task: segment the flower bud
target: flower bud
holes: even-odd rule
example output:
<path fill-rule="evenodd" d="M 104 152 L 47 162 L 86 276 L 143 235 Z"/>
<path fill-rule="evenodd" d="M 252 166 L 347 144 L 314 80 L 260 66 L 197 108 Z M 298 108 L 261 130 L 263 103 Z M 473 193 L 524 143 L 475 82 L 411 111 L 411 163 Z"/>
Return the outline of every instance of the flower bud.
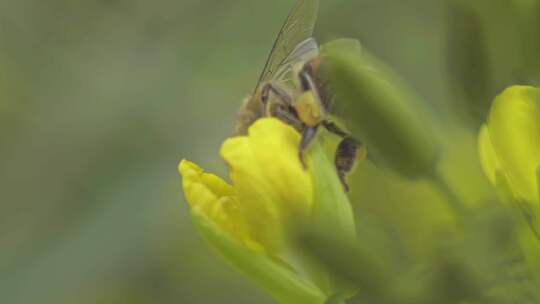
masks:
<path fill-rule="evenodd" d="M 385 65 L 361 47 L 358 41 L 349 39 L 340 39 L 327 43 L 321 47 L 321 63 L 320 72 L 322 80 L 328 84 L 334 99 L 334 111 L 338 117 L 344 120 L 354 136 L 363 142 L 374 159 L 386 165 L 401 174 L 410 178 L 432 176 L 437 159 L 438 149 L 430 130 L 432 126 L 428 119 L 424 118 L 419 111 L 420 105 L 411 93 Z"/>

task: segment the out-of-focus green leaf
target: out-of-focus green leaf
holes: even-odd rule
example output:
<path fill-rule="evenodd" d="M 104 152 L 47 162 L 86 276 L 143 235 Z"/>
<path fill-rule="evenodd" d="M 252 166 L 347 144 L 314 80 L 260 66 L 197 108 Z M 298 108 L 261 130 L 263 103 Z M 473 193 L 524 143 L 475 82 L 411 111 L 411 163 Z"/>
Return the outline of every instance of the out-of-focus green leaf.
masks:
<path fill-rule="evenodd" d="M 483 24 L 478 14 L 462 1 L 448 0 L 447 25 L 447 41 L 446 56 L 449 72 L 449 77 L 452 87 L 452 105 L 462 120 L 476 127 L 483 122 L 489 109 L 493 92 L 489 58 L 487 52 Z"/>
<path fill-rule="evenodd" d="M 540 61 L 537 55 L 540 50 L 540 1 L 534 0 L 447 0 L 448 5 L 446 38 L 447 42 L 446 54 L 448 66 L 449 77 L 452 83 L 450 99 L 461 119 L 470 123 L 472 127 L 477 127 L 485 118 L 489 109 L 489 100 L 506 87 L 516 83 L 538 85 L 540 80 Z"/>
<path fill-rule="evenodd" d="M 334 236 L 332 231 L 317 229 L 306 229 L 299 237 L 299 243 L 306 252 L 317 259 L 337 276 L 342 278 L 358 288 L 360 294 L 372 299 L 384 299 L 389 301 L 381 303 L 389 303 L 393 296 L 391 292 L 390 284 L 395 273 L 391 273 L 383 261 L 365 246 L 358 246 L 353 242 L 341 239 Z"/>
<path fill-rule="evenodd" d="M 340 240 L 327 231 L 306 231 L 299 240 L 303 248 L 326 265 L 338 275 L 360 288 L 359 297 L 365 301 L 379 303 L 441 303 L 445 304 L 458 303 L 492 303 L 501 300 L 505 303 L 536 303 L 538 296 L 535 286 L 534 270 L 527 261 L 527 248 L 519 245 L 520 239 L 516 234 L 514 222 L 504 209 L 494 203 L 490 203 L 480 208 L 472 209 L 464 216 L 459 232 L 440 232 L 440 242 L 432 245 L 430 257 L 421 259 L 396 259 L 380 253 L 385 250 L 384 246 L 372 246 L 373 239 L 364 244 L 361 239 L 357 244 Z M 370 230 L 377 230 L 376 226 L 371 226 Z M 387 244 L 386 250 L 393 250 Z"/>

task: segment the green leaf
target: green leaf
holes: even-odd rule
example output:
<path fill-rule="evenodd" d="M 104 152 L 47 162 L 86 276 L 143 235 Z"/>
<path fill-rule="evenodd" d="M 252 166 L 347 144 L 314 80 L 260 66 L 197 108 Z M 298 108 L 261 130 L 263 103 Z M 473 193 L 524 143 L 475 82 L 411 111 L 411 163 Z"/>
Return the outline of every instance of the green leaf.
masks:
<path fill-rule="evenodd" d="M 396 273 L 392 274 L 384 261 L 379 258 L 369 247 L 359 245 L 355 242 L 344 240 L 334 234 L 331 230 L 323 231 L 316 229 L 311 230 L 305 230 L 299 238 L 299 244 L 312 256 L 319 261 L 337 277 L 360 289 L 360 294 L 367 299 L 369 303 L 375 300 L 379 303 L 396 303 L 397 296 L 394 294 L 390 284 L 395 282 L 393 275 L 399 275 Z"/>
<path fill-rule="evenodd" d="M 452 100 L 450 104 L 456 111 L 457 116 L 476 128 L 484 121 L 490 107 L 492 97 L 494 93 L 490 65 L 490 59 L 487 47 L 484 25 L 478 13 L 466 2 L 458 0 L 448 0 L 446 40 L 447 46 L 447 63 L 450 83 L 452 87 Z"/>
<path fill-rule="evenodd" d="M 192 211 L 192 217 L 199 230 L 210 245 L 218 251 L 230 264 L 272 295 L 279 303 L 289 304 L 321 304 L 325 303 L 326 297 L 318 288 L 306 281 L 291 269 L 267 256 L 250 251 L 224 233 L 213 223 L 205 216 L 195 211 Z"/>

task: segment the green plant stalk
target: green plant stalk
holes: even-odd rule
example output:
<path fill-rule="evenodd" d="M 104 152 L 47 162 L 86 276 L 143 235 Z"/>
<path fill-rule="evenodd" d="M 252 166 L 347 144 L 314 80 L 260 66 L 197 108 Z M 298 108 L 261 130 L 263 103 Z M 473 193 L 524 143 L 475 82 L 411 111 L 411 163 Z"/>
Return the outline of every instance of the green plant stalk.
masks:
<path fill-rule="evenodd" d="M 438 172 L 433 174 L 433 175 L 430 181 L 434 183 L 432 184 L 438 189 L 440 193 L 444 195 L 447 203 L 449 207 L 457 216 L 464 215 L 466 211 L 466 207 L 463 203 L 463 201 L 460 197 L 449 185 L 445 178 Z"/>

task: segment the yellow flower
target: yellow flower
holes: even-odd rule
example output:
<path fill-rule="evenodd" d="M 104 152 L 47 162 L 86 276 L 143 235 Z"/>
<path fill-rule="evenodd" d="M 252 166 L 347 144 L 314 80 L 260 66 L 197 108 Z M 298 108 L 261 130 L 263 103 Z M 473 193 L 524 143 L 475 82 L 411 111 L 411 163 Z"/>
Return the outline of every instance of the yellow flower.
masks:
<path fill-rule="evenodd" d="M 512 86 L 495 98 L 486 124 L 482 126 L 479 137 L 479 153 L 485 173 L 493 184 L 500 186 L 504 186 L 513 198 L 519 201 L 527 202 L 537 206 L 539 202 L 538 175 L 538 170 L 540 163 L 540 89 L 528 86 Z"/>
<path fill-rule="evenodd" d="M 294 246 L 289 246 L 291 239 L 289 232 L 293 224 L 301 226 L 308 225 L 332 229 L 333 233 L 348 239 L 355 239 L 354 219 L 349 202 L 338 177 L 333 160 L 327 153 L 326 146 L 322 145 L 318 136 L 311 144 L 305 156 L 308 166 L 307 171 L 298 158 L 298 148 L 301 136 L 295 129 L 274 118 L 261 118 L 250 127 L 247 136 L 238 136 L 224 140 L 220 153 L 228 166 L 231 184 L 213 174 L 208 173 L 190 161 L 182 160 L 178 166 L 183 179 L 183 189 L 195 223 L 206 240 L 235 267 L 273 295 L 281 303 L 324 303 L 328 297 L 337 293 L 350 294 L 349 288 L 312 264 L 299 258 L 303 254 Z"/>
<path fill-rule="evenodd" d="M 249 130 L 249 135 L 229 138 L 222 144 L 221 155 L 228 165 L 233 187 L 215 175 L 206 173 L 194 163 L 184 160 L 179 164 L 179 170 L 183 178 L 183 186 L 186 199 L 193 209 L 205 214 L 225 231 L 250 249 L 275 254 L 284 246 L 282 233 L 288 219 L 308 216 L 313 203 L 312 194 L 312 181 L 309 172 L 304 170 L 298 158 L 298 145 L 301 137 L 293 128 L 276 119 L 266 118 L 257 121 Z"/>
<path fill-rule="evenodd" d="M 246 224 L 239 208 L 234 189 L 228 184 L 220 178 L 212 174 L 206 173 L 199 167 L 195 164 L 186 160 L 182 160 L 179 166 L 179 170 L 184 178 L 183 189 L 187 200 L 190 204 L 194 212 L 206 215 L 212 221 L 231 236 L 244 244 L 245 246 L 258 251 L 262 250 L 260 245 L 253 241 L 248 234 Z"/>

